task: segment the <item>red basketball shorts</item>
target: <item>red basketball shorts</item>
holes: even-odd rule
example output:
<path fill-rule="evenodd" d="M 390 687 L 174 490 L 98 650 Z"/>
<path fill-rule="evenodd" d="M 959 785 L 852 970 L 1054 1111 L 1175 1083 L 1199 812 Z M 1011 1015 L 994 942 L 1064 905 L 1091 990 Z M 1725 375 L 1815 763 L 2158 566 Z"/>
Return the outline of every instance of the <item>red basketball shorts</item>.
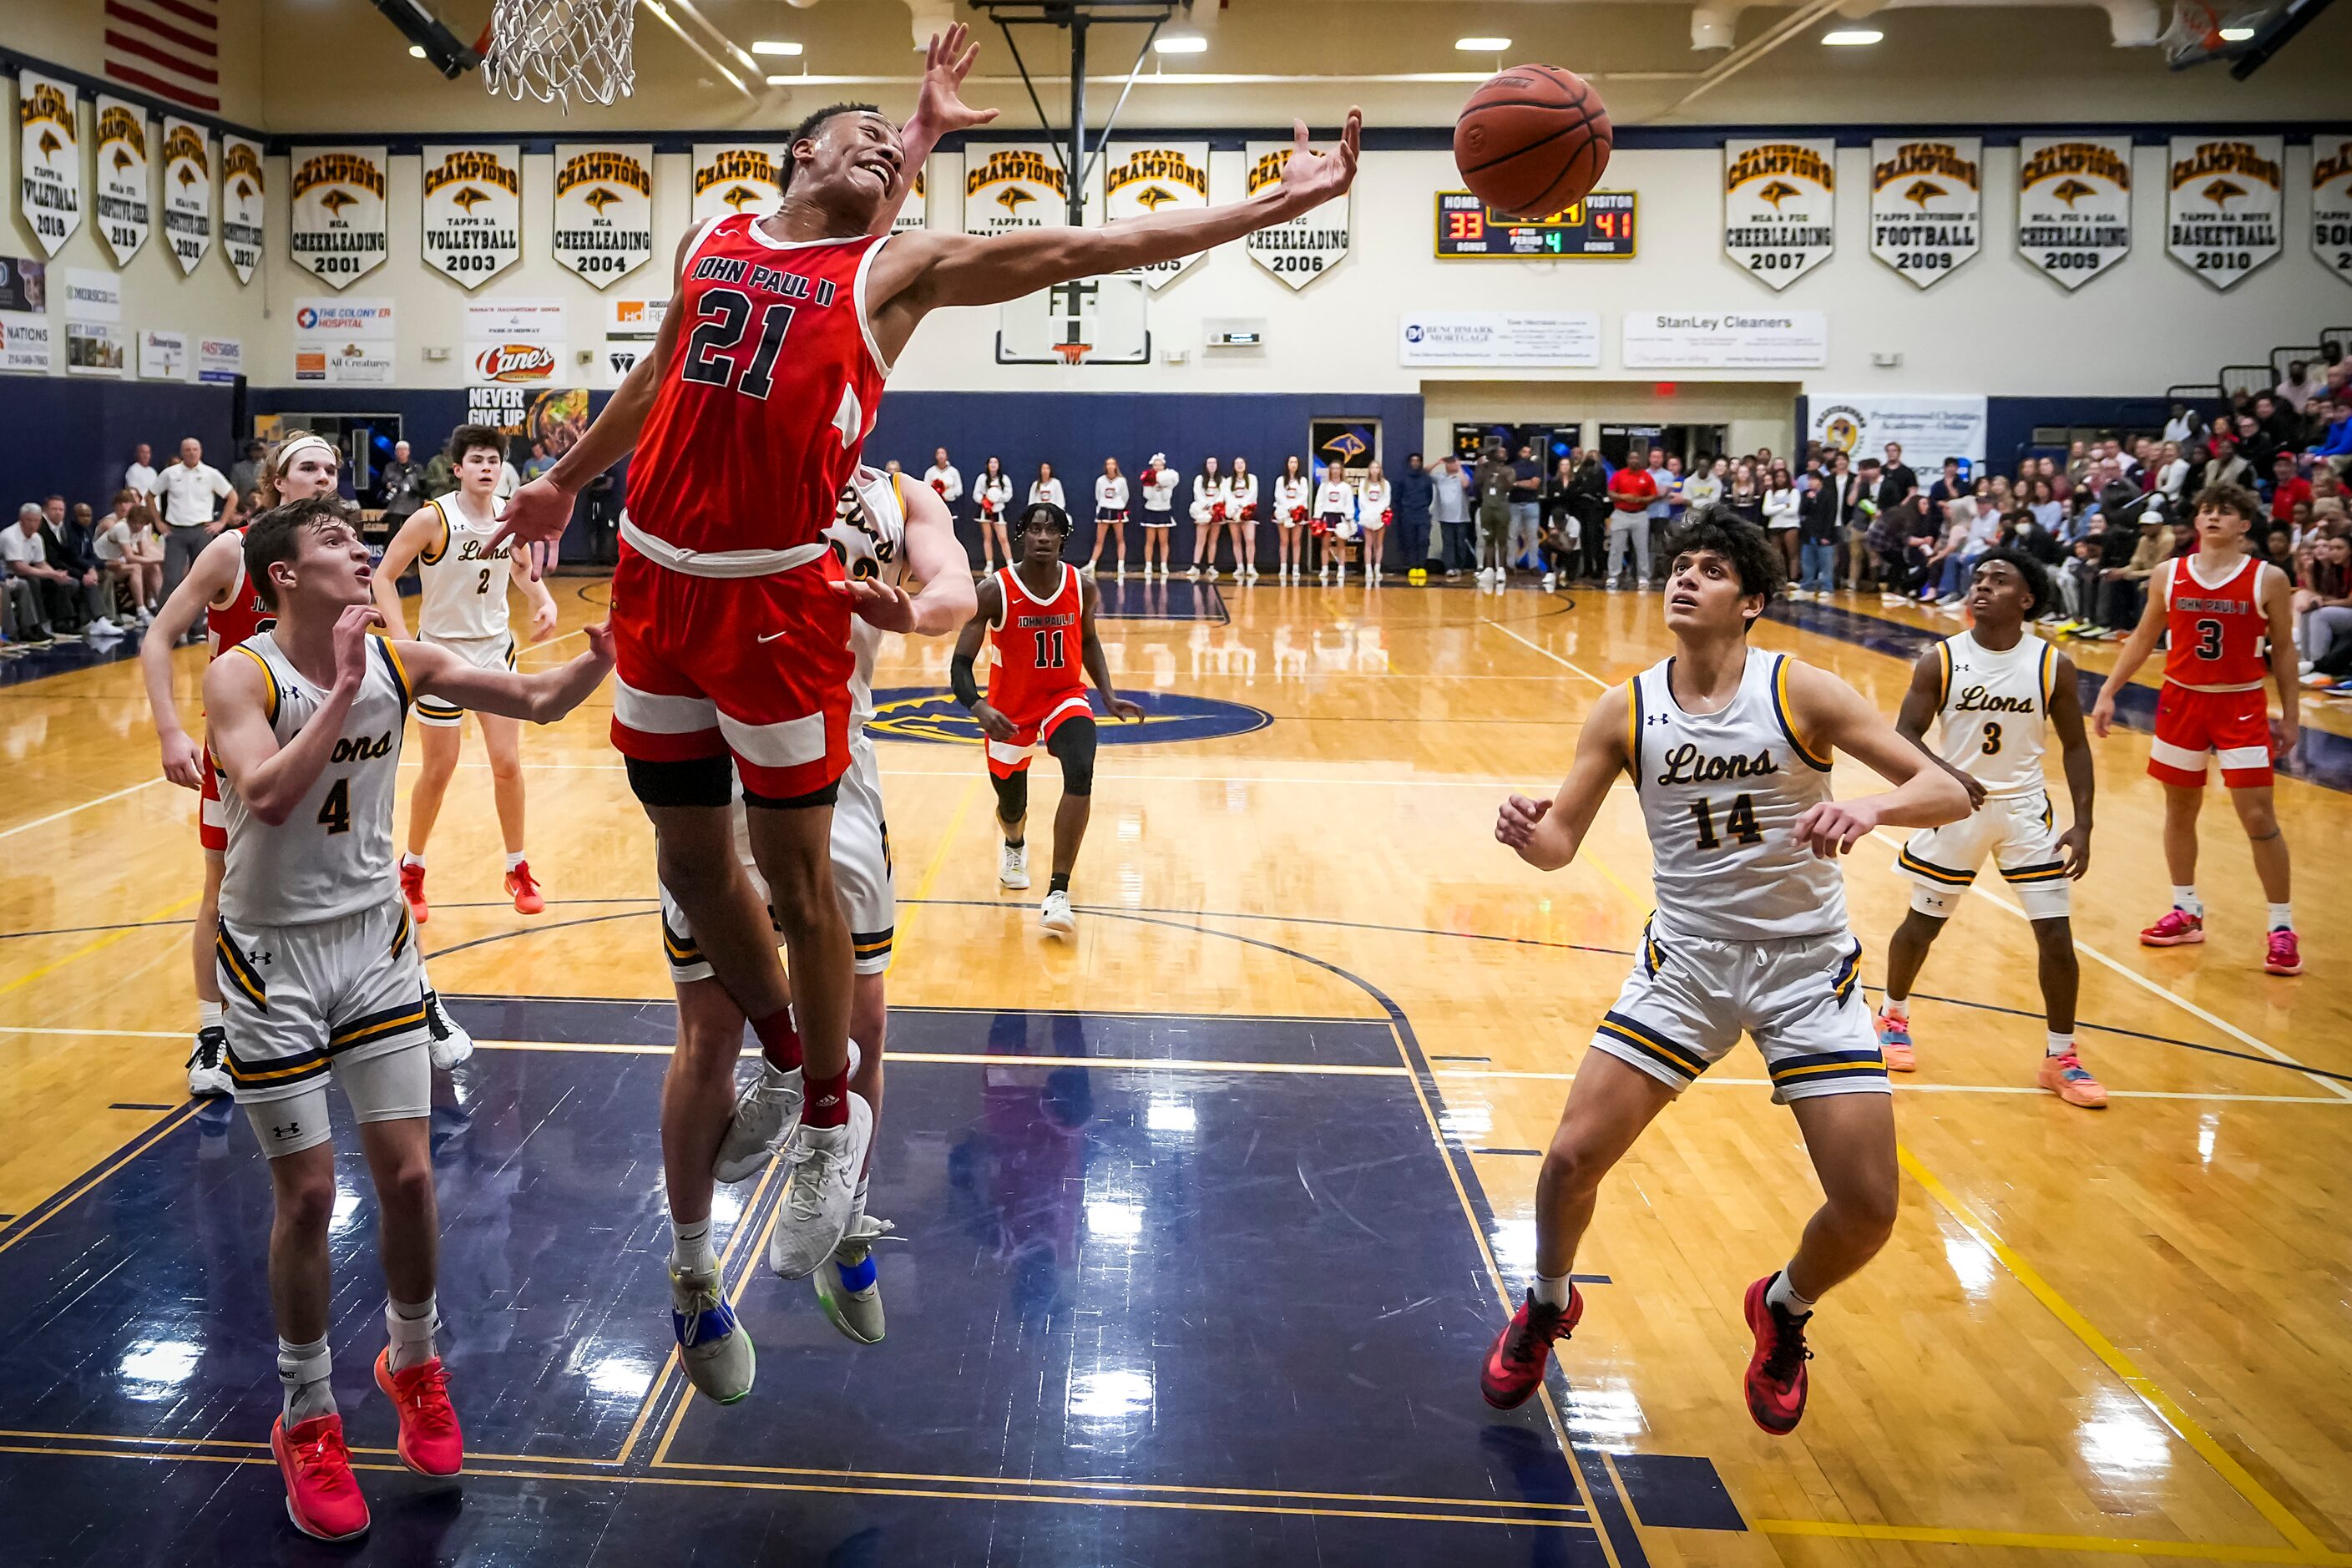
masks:
<path fill-rule="evenodd" d="M 2230 788 L 2262 788 L 2273 784 L 2272 734 L 2265 691 L 2261 689 L 2225 692 L 2198 691 L 2167 681 L 2159 694 L 2147 772 L 2165 784 L 2194 788 L 2205 786 L 2209 756 L 2218 756 L 2223 785 Z"/>
<path fill-rule="evenodd" d="M 227 846 L 226 823 L 219 788 L 220 772 L 207 744 L 202 752 L 199 821 L 200 845 L 205 850 L 224 853 Z"/>
<path fill-rule="evenodd" d="M 730 753 L 748 794 L 786 799 L 820 790 L 838 780 L 849 763 L 850 680 L 854 668 L 848 602 L 829 585 L 841 580 L 839 564 L 830 552 L 806 566 L 772 575 L 743 578 L 698 577 L 671 571 L 625 551 L 612 581 L 615 688 L 612 741 L 625 756 L 642 762 L 683 762 Z"/>
<path fill-rule="evenodd" d="M 1089 699 L 1082 689 L 1046 700 L 1043 715 L 1033 720 L 1026 715 L 1005 714 L 1015 722 L 1015 732 L 1011 742 L 986 741 L 990 773 L 1000 778 L 1008 778 L 1029 768 L 1033 748 L 1046 743 L 1063 724 L 1080 716 L 1093 718 Z"/>

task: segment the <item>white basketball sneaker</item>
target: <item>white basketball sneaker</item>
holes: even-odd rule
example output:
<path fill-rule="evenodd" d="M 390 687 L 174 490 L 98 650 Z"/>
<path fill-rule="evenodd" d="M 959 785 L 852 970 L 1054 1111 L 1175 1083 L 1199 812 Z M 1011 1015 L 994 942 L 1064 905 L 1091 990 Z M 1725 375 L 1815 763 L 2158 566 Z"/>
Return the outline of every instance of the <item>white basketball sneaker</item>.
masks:
<path fill-rule="evenodd" d="M 669 1266 L 674 1331 L 684 1370 L 695 1389 L 720 1404 L 732 1404 L 751 1393 L 756 1374 L 756 1352 L 747 1331 L 741 1327 L 725 1296 L 719 1270 L 687 1270 L 673 1259 Z"/>
<path fill-rule="evenodd" d="M 1011 889 L 1026 889 L 1030 885 L 1030 878 L 1026 867 L 1026 841 L 1019 845 L 1005 843 L 1001 846 L 999 879 L 1002 887 Z"/>
<path fill-rule="evenodd" d="M 226 1034 L 222 1025 L 200 1026 L 186 1068 L 189 1093 L 194 1098 L 211 1098 L 231 1095 L 234 1086 L 225 1065 Z"/>
<path fill-rule="evenodd" d="M 436 990 L 427 985 L 423 997 L 430 1034 L 428 1050 L 431 1066 L 436 1069 L 448 1070 L 468 1060 L 474 1053 L 475 1046 L 470 1035 L 449 1016 Z"/>
<path fill-rule="evenodd" d="M 853 1092 L 848 1094 L 849 1121 L 841 1127 L 814 1128 L 803 1120 L 782 1153 L 793 1172 L 771 1236 L 768 1262 L 772 1270 L 788 1280 L 806 1278 L 826 1261 L 839 1246 L 853 1216 L 856 1174 L 864 1163 L 872 1134 L 873 1114 L 866 1100 Z"/>
<path fill-rule="evenodd" d="M 727 1184 L 740 1183 L 763 1169 L 799 1124 L 803 1107 L 803 1069 L 778 1069 L 762 1057 L 755 1078 L 741 1089 L 712 1167 L 715 1180 Z"/>
<path fill-rule="evenodd" d="M 829 1321 L 846 1337 L 858 1343 L 869 1345 L 882 1342 L 885 1331 L 885 1316 L 878 1288 L 878 1275 L 870 1252 L 875 1243 L 889 1237 L 896 1228 L 890 1221 L 877 1219 L 861 1212 L 855 1215 L 827 1263 L 811 1276 L 814 1289 Z"/>
<path fill-rule="evenodd" d="M 1048 892 L 1041 906 L 1040 916 L 1041 925 L 1048 933 L 1066 936 L 1075 931 L 1076 916 L 1066 891 L 1056 889 Z"/>

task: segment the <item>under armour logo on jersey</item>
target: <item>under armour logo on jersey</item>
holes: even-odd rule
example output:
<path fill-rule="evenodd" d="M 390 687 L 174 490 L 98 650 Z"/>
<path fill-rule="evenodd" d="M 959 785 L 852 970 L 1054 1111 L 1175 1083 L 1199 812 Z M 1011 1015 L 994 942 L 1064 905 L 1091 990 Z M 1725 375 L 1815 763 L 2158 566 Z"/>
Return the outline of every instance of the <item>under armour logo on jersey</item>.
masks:
<path fill-rule="evenodd" d="M 1671 716 L 1662 712 L 1654 712 L 1645 716 L 1643 721 L 1645 726 L 1660 726 L 1671 723 Z"/>
<path fill-rule="evenodd" d="M 254 955 L 254 961 L 257 963 L 263 965 L 269 965 L 273 961 L 273 954 L 266 950 L 257 952 Z"/>
<path fill-rule="evenodd" d="M 301 1124 L 298 1121 L 280 1125 L 272 1125 L 271 1133 L 274 1140 L 282 1141 L 288 1140 L 299 1136 L 302 1131 Z"/>

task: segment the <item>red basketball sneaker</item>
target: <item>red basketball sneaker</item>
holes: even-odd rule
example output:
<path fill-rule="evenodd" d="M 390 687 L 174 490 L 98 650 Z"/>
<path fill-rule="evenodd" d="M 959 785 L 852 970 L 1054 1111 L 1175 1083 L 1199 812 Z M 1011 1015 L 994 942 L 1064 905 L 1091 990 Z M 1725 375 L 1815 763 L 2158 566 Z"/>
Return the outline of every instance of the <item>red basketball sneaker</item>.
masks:
<path fill-rule="evenodd" d="M 286 1488 L 289 1518 L 304 1534 L 324 1541 L 347 1541 L 366 1531 L 371 1521 L 368 1508 L 352 1474 L 339 1414 L 317 1416 L 287 1430 L 282 1418 L 273 1424 L 271 1447 Z"/>
<path fill-rule="evenodd" d="M 396 1373 L 389 1369 L 389 1347 L 380 1352 L 374 1367 L 375 1383 L 395 1405 L 398 1423 L 397 1453 L 405 1467 L 422 1475 L 447 1478 L 461 1473 L 463 1466 L 462 1438 L 457 1420 L 446 1393 L 446 1372 L 438 1356 Z"/>
<path fill-rule="evenodd" d="M 2139 939 L 2143 946 L 2160 947 L 2201 943 L 2205 939 L 2202 919 L 2176 907 L 2168 910 L 2156 923 L 2141 931 Z"/>
<path fill-rule="evenodd" d="M 2264 966 L 2266 973 L 2276 975 L 2296 975 L 2303 972 L 2296 934 L 2290 929 L 2277 929 L 2268 934 Z"/>
<path fill-rule="evenodd" d="M 398 868 L 398 879 L 401 895 L 408 906 L 413 921 L 420 926 L 428 921 L 429 911 L 424 890 L 425 867 L 404 860 Z"/>
<path fill-rule="evenodd" d="M 1766 1432 L 1781 1436 L 1793 1430 L 1801 1419 L 1808 1391 L 1806 1363 L 1811 1355 L 1804 1342 L 1806 1318 L 1797 1318 L 1767 1302 L 1767 1292 L 1779 1277 L 1777 1273 L 1752 1283 L 1746 1294 L 1743 1310 L 1757 1343 L 1743 1382 L 1751 1418 Z"/>
<path fill-rule="evenodd" d="M 1552 1343 L 1569 1338 L 1580 1319 L 1583 1304 L 1580 1291 L 1571 1284 L 1569 1303 L 1564 1309 L 1536 1301 L 1531 1290 L 1494 1342 L 1482 1368 L 1481 1389 L 1486 1401 L 1493 1407 L 1508 1410 L 1525 1402 L 1541 1383 Z"/>
<path fill-rule="evenodd" d="M 517 912 L 528 915 L 539 914 L 544 910 L 544 899 L 526 860 L 520 861 L 505 873 L 505 889 L 511 898 Z"/>

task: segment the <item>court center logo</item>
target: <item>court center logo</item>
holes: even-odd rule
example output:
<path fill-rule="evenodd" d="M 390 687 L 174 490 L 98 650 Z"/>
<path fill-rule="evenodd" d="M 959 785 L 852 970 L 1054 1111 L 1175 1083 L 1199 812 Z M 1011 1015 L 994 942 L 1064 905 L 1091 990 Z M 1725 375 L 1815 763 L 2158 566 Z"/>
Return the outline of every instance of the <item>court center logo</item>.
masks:
<path fill-rule="evenodd" d="M 1099 742 L 1109 745 L 1206 741 L 1245 734 L 1269 726 L 1274 721 L 1266 711 L 1245 704 L 1182 694 L 1123 691 L 1145 710 L 1142 721 L 1123 723 L 1097 713 Z M 876 717 L 867 726 L 868 732 L 882 739 L 978 746 L 985 740 L 978 724 L 951 695 L 927 689 L 910 688 L 876 691 Z"/>

